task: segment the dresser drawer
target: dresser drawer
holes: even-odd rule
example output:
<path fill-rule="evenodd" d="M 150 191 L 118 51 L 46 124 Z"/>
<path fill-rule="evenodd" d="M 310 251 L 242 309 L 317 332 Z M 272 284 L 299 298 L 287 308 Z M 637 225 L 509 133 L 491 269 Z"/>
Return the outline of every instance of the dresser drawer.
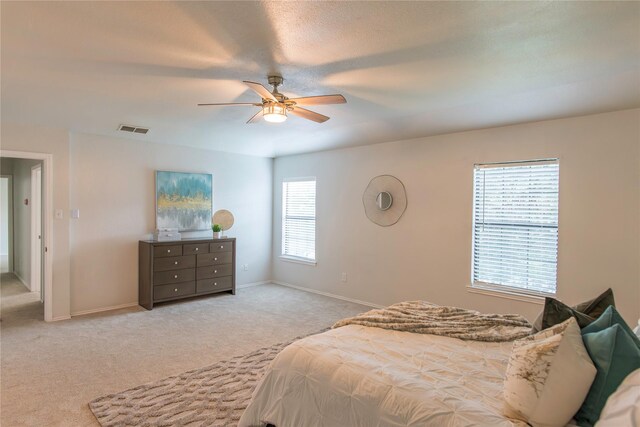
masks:
<path fill-rule="evenodd" d="M 154 271 L 162 271 L 192 268 L 196 266 L 196 258 L 195 254 L 190 256 L 165 257 L 157 259 L 153 264 Z"/>
<path fill-rule="evenodd" d="M 201 254 L 197 255 L 197 267 L 204 266 L 209 266 L 214 265 L 232 263 L 232 252 L 218 252 L 220 253 Z"/>
<path fill-rule="evenodd" d="M 166 285 L 158 286 L 153 287 L 153 294 L 154 300 L 159 300 L 178 297 L 184 296 L 191 295 L 195 294 L 196 286 L 195 280 L 190 282 L 186 282 Z"/>
<path fill-rule="evenodd" d="M 211 266 L 203 267 L 198 267 L 196 276 L 198 280 L 203 279 L 220 277 L 232 275 L 232 264 L 224 264 L 222 265 Z"/>
<path fill-rule="evenodd" d="M 232 289 L 232 276 L 225 276 L 227 277 L 222 277 L 210 279 L 201 279 L 196 282 L 196 293 L 210 292 L 215 291 L 221 291 L 228 290 Z"/>
<path fill-rule="evenodd" d="M 233 242 L 223 241 L 225 242 L 214 243 L 210 243 L 209 248 L 209 252 L 213 253 L 218 252 L 229 252 L 233 251 Z"/>
<path fill-rule="evenodd" d="M 183 245 L 183 255 L 201 254 L 205 254 L 209 252 L 209 244 L 207 243 L 203 243 L 201 244 L 187 244 Z"/>
<path fill-rule="evenodd" d="M 165 257 L 182 256 L 182 245 L 176 245 L 166 246 L 158 246 L 154 247 L 154 257 L 157 258 L 161 257 Z"/>
<path fill-rule="evenodd" d="M 153 285 L 161 285 L 173 283 L 177 283 L 191 281 L 195 279 L 195 271 L 194 267 L 189 269 L 185 269 L 168 271 L 163 271 L 154 273 Z"/>

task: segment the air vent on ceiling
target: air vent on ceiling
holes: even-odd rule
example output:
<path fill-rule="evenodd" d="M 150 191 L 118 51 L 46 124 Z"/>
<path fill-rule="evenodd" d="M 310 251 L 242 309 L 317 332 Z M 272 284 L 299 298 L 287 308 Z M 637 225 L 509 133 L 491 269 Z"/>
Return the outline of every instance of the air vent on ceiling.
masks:
<path fill-rule="evenodd" d="M 120 125 L 119 130 L 121 131 L 135 133 L 141 134 L 145 134 L 150 130 L 147 128 L 139 127 L 128 125 Z"/>

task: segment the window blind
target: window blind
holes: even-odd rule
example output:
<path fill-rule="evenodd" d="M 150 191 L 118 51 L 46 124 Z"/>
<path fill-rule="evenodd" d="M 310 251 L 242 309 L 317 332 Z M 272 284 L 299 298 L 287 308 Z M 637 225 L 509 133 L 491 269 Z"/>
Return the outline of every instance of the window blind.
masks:
<path fill-rule="evenodd" d="M 558 238 L 558 212 L 559 166 L 558 159 L 553 160 L 482 165 L 476 165 L 474 173 L 473 260 L 473 285 L 515 288 L 520 291 L 553 295 L 556 291 L 556 281 Z"/>
<path fill-rule="evenodd" d="M 315 260 L 316 206 L 316 183 L 315 178 L 301 178 L 284 180 L 282 189 L 283 199 L 282 240 L 282 255 L 309 260 Z"/>

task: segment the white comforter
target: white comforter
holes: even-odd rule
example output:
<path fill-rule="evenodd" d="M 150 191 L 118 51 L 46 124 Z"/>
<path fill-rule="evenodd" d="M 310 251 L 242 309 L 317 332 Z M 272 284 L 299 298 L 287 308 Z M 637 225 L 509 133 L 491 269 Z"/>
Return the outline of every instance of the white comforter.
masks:
<path fill-rule="evenodd" d="M 338 328 L 297 341 L 284 349 L 274 360 L 254 392 L 252 401 L 239 422 L 239 427 L 262 426 L 267 422 L 280 427 L 303 427 L 323 426 L 327 427 L 438 426 L 525 426 L 526 424 L 505 418 L 501 413 L 503 376 L 512 344 L 468 341 L 432 335 L 426 335 L 353 325 Z"/>

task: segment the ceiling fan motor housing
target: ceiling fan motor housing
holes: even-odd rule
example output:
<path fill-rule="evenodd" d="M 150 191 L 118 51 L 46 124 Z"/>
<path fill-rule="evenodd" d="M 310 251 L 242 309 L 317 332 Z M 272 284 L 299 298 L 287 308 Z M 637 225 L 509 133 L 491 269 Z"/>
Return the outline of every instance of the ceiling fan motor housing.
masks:
<path fill-rule="evenodd" d="M 289 98 L 278 92 L 278 86 L 282 85 L 284 80 L 282 76 L 278 75 L 271 75 L 269 76 L 268 77 L 268 83 L 274 87 L 273 91 L 272 92 L 273 95 L 280 103 Z"/>
<path fill-rule="evenodd" d="M 269 75 L 268 78 L 268 83 L 271 85 L 276 87 L 277 89 L 277 86 L 282 85 L 284 80 L 282 76 L 278 75 Z"/>

